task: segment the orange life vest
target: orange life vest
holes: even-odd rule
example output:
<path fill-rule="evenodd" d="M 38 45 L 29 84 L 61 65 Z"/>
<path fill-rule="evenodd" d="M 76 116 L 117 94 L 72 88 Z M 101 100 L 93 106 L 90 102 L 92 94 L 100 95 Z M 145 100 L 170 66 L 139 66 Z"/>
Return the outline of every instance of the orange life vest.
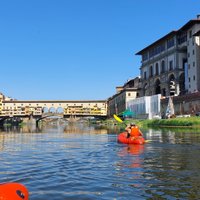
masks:
<path fill-rule="evenodd" d="M 139 130 L 138 126 L 132 126 L 131 129 L 131 133 L 129 134 L 133 137 L 137 137 L 141 136 L 140 130 Z"/>

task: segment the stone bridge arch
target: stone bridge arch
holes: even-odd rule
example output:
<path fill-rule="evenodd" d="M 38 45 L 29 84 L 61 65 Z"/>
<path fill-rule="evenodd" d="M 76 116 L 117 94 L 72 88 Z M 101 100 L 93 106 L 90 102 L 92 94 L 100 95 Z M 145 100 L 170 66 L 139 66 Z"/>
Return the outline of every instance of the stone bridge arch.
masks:
<path fill-rule="evenodd" d="M 57 107 L 56 109 L 56 113 L 64 113 L 64 108 L 62 107 Z"/>
<path fill-rule="evenodd" d="M 47 118 L 54 117 L 61 118 L 65 119 L 64 118 L 63 114 L 55 113 L 47 113 L 45 114 L 41 117 L 36 120 L 36 126 L 38 126 L 39 122 L 44 119 Z"/>

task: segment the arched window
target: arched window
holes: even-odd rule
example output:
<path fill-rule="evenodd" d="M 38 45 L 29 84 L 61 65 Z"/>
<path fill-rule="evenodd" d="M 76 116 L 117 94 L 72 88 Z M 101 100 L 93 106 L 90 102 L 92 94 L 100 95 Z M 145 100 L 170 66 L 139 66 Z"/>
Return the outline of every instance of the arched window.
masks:
<path fill-rule="evenodd" d="M 155 82 L 155 94 L 161 94 L 160 80 L 158 78 Z"/>
<path fill-rule="evenodd" d="M 159 67 L 157 62 L 156 65 L 156 75 L 159 75 Z"/>
<path fill-rule="evenodd" d="M 42 109 L 42 113 L 48 113 L 49 111 L 50 110 L 46 107 L 43 107 Z"/>
<path fill-rule="evenodd" d="M 56 109 L 54 107 L 50 107 L 49 110 L 50 113 L 56 113 Z"/>
<path fill-rule="evenodd" d="M 149 72 L 149 76 L 152 77 L 153 75 L 153 66 L 151 64 Z"/>
<path fill-rule="evenodd" d="M 56 113 L 63 113 L 64 111 L 65 110 L 61 107 L 59 107 L 56 109 Z"/>
<path fill-rule="evenodd" d="M 180 95 L 182 95 L 186 93 L 187 92 L 185 86 L 185 80 L 184 73 L 182 73 L 179 77 L 179 81 L 180 91 Z"/>
<path fill-rule="evenodd" d="M 165 71 L 165 62 L 166 61 L 162 60 L 161 65 L 161 70 L 163 74 Z"/>

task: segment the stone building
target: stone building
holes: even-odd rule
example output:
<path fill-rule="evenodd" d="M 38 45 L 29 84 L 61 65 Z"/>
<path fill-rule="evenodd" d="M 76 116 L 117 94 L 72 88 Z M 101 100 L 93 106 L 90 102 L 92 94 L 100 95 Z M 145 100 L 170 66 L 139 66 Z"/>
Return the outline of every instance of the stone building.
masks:
<path fill-rule="evenodd" d="M 136 98 L 139 97 L 139 90 L 141 82 L 140 81 L 140 77 L 136 77 L 136 78 L 129 80 L 122 86 L 116 87 L 116 94 L 109 98 L 108 98 L 107 102 L 108 106 L 108 117 L 112 117 L 114 113 L 115 114 L 118 114 L 126 110 L 127 108 L 127 103 L 131 100 Z"/>
<path fill-rule="evenodd" d="M 149 96 L 157 94 L 161 94 L 163 96 L 181 95 L 195 92 L 200 90 L 200 15 L 198 15 L 196 19 L 193 19 L 189 21 L 178 30 L 172 31 L 135 54 L 142 56 L 142 64 L 140 68 L 141 78 L 141 96 Z"/>

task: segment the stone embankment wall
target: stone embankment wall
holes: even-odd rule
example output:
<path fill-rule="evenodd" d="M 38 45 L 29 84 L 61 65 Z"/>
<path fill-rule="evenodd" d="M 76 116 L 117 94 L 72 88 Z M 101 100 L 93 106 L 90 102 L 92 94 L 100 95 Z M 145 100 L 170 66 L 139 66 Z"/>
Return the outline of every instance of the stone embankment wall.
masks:
<path fill-rule="evenodd" d="M 198 112 L 200 112 L 200 92 L 195 92 L 197 93 L 193 93 L 181 96 L 173 96 L 172 99 L 174 106 L 175 115 L 194 115 Z M 161 99 L 161 115 L 164 116 L 168 103 L 168 98 L 165 98 Z"/>

